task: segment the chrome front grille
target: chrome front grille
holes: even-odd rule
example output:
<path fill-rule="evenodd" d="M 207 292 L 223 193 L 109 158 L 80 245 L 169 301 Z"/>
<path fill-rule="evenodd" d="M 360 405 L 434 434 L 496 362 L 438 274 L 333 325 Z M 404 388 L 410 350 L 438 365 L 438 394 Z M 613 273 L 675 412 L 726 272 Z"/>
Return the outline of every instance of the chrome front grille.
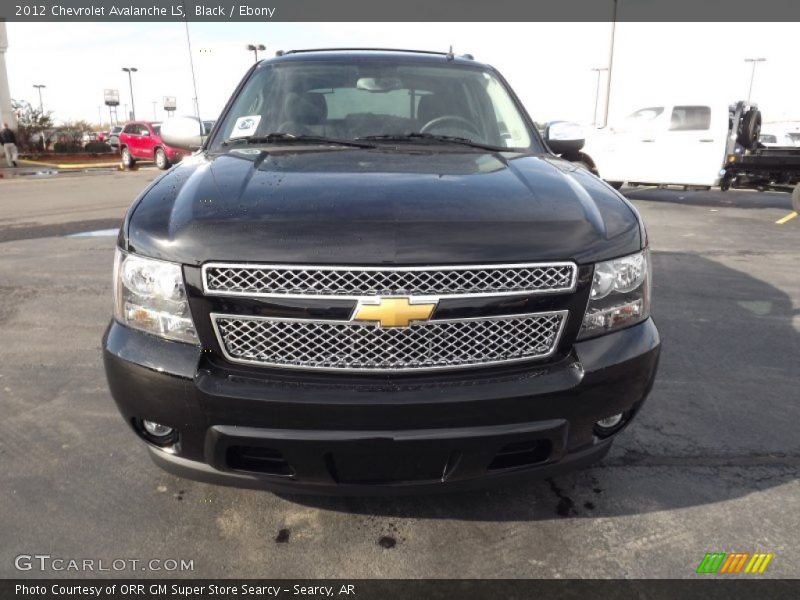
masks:
<path fill-rule="evenodd" d="M 570 262 L 502 265 L 486 265 L 431 267 L 341 267 L 208 263 L 203 266 L 203 282 L 205 294 L 212 295 L 268 297 L 360 298 L 366 296 L 467 296 L 572 292 L 576 284 L 577 266 Z"/>
<path fill-rule="evenodd" d="M 408 327 L 382 328 L 374 324 L 342 321 L 319 321 L 217 314 L 211 316 L 217 336 L 226 358 L 233 362 L 279 367 L 341 371 L 398 371 L 469 367 L 544 358 L 555 351 L 567 318 L 567 310 L 542 313 L 472 319 L 436 320 L 415 323 Z"/>

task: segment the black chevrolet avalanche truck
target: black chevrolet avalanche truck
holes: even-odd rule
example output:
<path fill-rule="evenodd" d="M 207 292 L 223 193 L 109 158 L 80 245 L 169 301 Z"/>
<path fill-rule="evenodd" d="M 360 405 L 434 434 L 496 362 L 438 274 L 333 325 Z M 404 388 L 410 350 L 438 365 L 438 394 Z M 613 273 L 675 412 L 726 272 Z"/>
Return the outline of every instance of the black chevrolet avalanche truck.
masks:
<path fill-rule="evenodd" d="M 560 157 L 581 149 L 568 124 L 556 122 L 541 136 L 518 99 L 495 68 L 454 54 L 384 50 L 288 51 L 251 67 L 208 136 L 185 134 L 188 118 L 164 126 L 165 141 L 198 151 L 150 184 L 129 208 L 118 236 L 114 267 L 115 312 L 103 340 L 105 369 L 112 394 L 127 424 L 145 442 L 155 463 L 174 474 L 215 483 L 304 493 L 373 494 L 462 489 L 531 476 L 546 477 L 602 459 L 617 434 L 633 419 L 654 384 L 661 340 L 650 316 L 651 263 L 644 223 L 628 201 L 583 166 Z"/>

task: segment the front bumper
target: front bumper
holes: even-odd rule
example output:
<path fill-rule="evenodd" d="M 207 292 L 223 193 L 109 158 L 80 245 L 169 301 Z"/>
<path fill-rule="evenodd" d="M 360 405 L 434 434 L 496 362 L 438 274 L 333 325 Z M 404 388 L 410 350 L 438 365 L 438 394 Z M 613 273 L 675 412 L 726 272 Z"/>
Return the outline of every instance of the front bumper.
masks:
<path fill-rule="evenodd" d="M 615 333 L 575 344 L 569 355 L 556 363 L 399 376 L 348 376 L 232 366 L 202 349 L 164 340 L 111 323 L 104 338 L 104 360 L 111 393 L 127 422 L 143 437 L 137 424 L 146 418 L 178 429 L 179 441 L 166 450 L 150 444 L 151 455 L 158 465 L 176 474 L 213 483 L 306 493 L 369 494 L 458 490 L 530 476 L 545 477 L 597 461 L 607 452 L 615 434 L 600 440 L 593 426 L 599 419 L 623 412 L 628 423 L 653 387 L 661 342 L 654 324 L 649 321 Z"/>

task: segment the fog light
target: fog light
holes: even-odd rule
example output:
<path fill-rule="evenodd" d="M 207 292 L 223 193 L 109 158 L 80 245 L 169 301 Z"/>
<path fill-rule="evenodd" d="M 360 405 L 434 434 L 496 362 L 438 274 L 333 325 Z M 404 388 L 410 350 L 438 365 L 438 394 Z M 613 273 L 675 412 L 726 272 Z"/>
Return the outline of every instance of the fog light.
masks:
<path fill-rule="evenodd" d="M 597 421 L 596 425 L 601 428 L 606 429 L 610 429 L 619 425 L 623 418 L 623 414 L 620 413 L 615 415 L 607 417 L 598 421 Z"/>
<path fill-rule="evenodd" d="M 152 421 L 144 420 L 142 424 L 146 432 L 152 436 L 156 438 L 162 438 L 170 436 L 173 432 L 173 428 L 168 426 L 157 423 Z"/>

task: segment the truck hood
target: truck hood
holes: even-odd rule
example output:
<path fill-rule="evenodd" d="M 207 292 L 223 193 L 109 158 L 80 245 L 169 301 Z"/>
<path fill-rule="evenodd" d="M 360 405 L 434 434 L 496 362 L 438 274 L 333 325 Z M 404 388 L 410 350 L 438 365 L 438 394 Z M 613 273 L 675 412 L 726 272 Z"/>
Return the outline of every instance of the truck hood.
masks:
<path fill-rule="evenodd" d="M 212 260 L 318 264 L 437 264 L 500 263 L 563 260 L 587 263 L 635 252 L 642 247 L 642 233 L 636 211 L 615 191 L 580 167 L 550 156 L 464 150 L 328 148 L 284 147 L 269 149 L 243 149 L 216 156 L 197 154 L 166 173 L 147 188 L 130 208 L 121 235 L 120 245 L 143 255 L 193 265 Z"/>

